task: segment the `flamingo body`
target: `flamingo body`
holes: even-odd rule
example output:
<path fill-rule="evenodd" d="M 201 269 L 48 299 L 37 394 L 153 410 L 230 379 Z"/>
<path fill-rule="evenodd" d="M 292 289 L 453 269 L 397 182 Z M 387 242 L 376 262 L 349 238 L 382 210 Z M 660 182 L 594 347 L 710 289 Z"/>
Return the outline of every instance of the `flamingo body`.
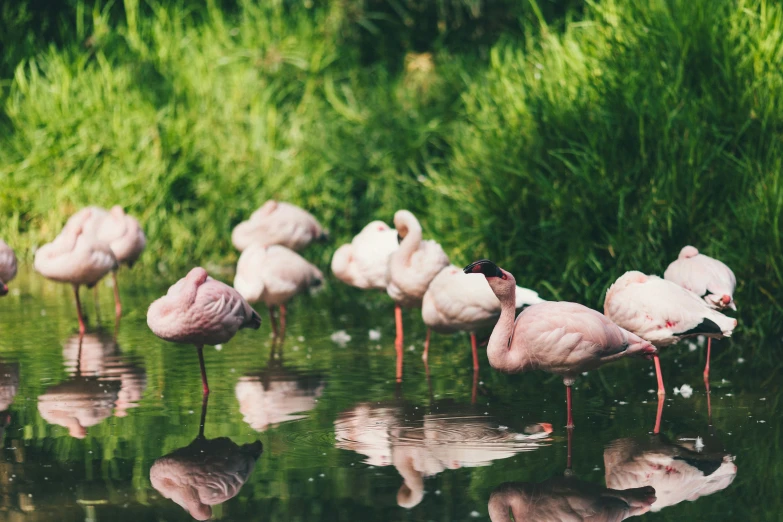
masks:
<path fill-rule="evenodd" d="M 163 339 L 171 342 L 200 345 L 214 345 L 227 342 L 242 328 L 259 328 L 261 321 L 260 317 L 237 291 L 231 287 L 208 276 L 206 270 L 200 267 L 195 267 L 186 276 L 170 287 L 166 295 L 153 302 L 147 311 L 147 324 L 154 334 Z"/>
<path fill-rule="evenodd" d="M 195 519 L 201 521 L 208 520 L 212 515 L 212 506 L 223 503 L 236 496 L 251 474 L 262 451 L 262 445 L 260 441 L 239 446 L 228 438 L 206 439 L 200 436 L 190 444 L 156 460 L 150 470 L 150 479 L 152 486 L 166 498 L 170 499 L 182 507 Z"/>
<path fill-rule="evenodd" d="M 331 263 L 332 271 L 338 279 L 352 286 L 363 289 L 374 289 L 385 290 L 388 285 L 388 269 L 389 257 L 398 248 L 397 231 L 391 228 L 382 221 L 372 221 L 363 228 L 361 232 L 354 237 L 351 243 L 343 245 L 334 253 Z"/>
<path fill-rule="evenodd" d="M 680 444 L 669 443 L 662 435 L 646 439 L 620 439 L 610 444 L 604 453 L 607 486 L 613 488 L 635 488 L 649 486 L 655 488 L 657 499 L 650 509 L 654 512 L 687 500 L 692 501 L 728 487 L 736 477 L 737 469 L 732 457 L 722 452 L 697 451 Z"/>
<path fill-rule="evenodd" d="M 281 245 L 296 251 L 302 250 L 314 240 L 326 238 L 326 234 L 320 223 L 311 214 L 297 206 L 287 203 L 268 200 L 246 220 L 237 225 L 232 232 L 232 243 L 239 251 L 243 251 L 253 243 L 260 243 L 266 245 Z"/>
<path fill-rule="evenodd" d="M 695 247 L 686 246 L 681 251 L 677 259 L 669 265 L 664 273 L 664 279 L 675 283 L 699 296 L 712 308 L 719 310 L 729 308 L 736 310 L 733 296 L 736 285 L 735 275 L 729 267 L 720 261 L 700 253 Z"/>
<path fill-rule="evenodd" d="M 452 265 L 443 269 L 431 282 L 422 300 L 422 318 L 427 326 L 440 333 L 449 333 L 457 331 L 474 331 L 481 328 L 492 326 L 496 323 L 501 311 L 500 302 L 488 284 L 486 278 L 480 274 L 465 274 L 462 269 Z M 517 286 L 515 308 L 520 309 L 543 301 L 536 292 Z"/>
<path fill-rule="evenodd" d="M 296 295 L 314 286 L 319 286 L 323 280 L 323 275 L 320 270 L 289 248 L 280 245 L 264 246 L 260 244 L 253 244 L 246 248 L 239 257 L 233 288 L 250 303 L 262 301 L 268 306 L 283 305 Z"/>
<path fill-rule="evenodd" d="M 7 284 L 17 275 L 17 260 L 13 249 L 0 238 L 0 296 L 6 295 L 8 292 Z"/>
<path fill-rule="evenodd" d="M 146 238 L 137 220 L 125 213 L 122 207 L 114 205 L 98 225 L 97 234 L 98 240 L 109 244 L 119 264 L 124 264 L 130 267 L 138 260 L 146 245 Z"/>
<path fill-rule="evenodd" d="M 636 271 L 624 273 L 609 289 L 605 301 L 604 310 L 607 317 L 619 325 L 660 347 L 671 345 L 684 338 L 702 335 L 718 338 L 729 337 L 738 322 L 710 308 L 698 296 L 675 283 L 655 276 L 649 276 Z"/>
<path fill-rule="evenodd" d="M 648 512 L 655 499 L 656 491 L 650 487 L 620 490 L 606 488 L 570 477 L 555 477 L 538 484 L 526 483 L 505 483 L 496 488 L 491 494 L 488 506 L 489 515 L 492 522 L 511 522 L 510 512 L 516 521 L 527 520 L 541 522 L 617 522 Z"/>

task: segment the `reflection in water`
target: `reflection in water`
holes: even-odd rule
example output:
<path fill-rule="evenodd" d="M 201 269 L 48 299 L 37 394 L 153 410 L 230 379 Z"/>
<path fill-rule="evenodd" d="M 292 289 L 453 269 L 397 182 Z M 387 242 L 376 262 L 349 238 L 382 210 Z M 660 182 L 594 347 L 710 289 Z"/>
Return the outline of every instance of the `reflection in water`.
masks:
<path fill-rule="evenodd" d="M 662 435 L 655 435 L 648 437 L 619 439 L 609 444 L 604 453 L 607 486 L 612 487 L 630 487 L 653 486 L 657 494 L 657 500 L 652 507 L 653 512 L 677 504 L 686 500 L 693 501 L 699 498 L 727 488 L 733 481 L 737 472 L 737 467 L 733 462 L 733 457 L 724 451 L 709 448 L 701 438 L 689 439 L 672 442 Z M 708 437 L 705 441 L 710 445 L 717 442 L 714 437 Z"/>
<path fill-rule="evenodd" d="M 65 363 L 71 375 L 70 379 L 47 389 L 38 399 L 38 410 L 43 419 L 51 424 L 55 424 L 68 428 L 70 436 L 81 439 L 86 436 L 88 427 L 96 425 L 112 415 L 112 410 L 117 417 L 126 417 L 128 409 L 136 406 L 146 387 L 146 374 L 143 368 L 119 355 L 119 348 L 112 336 L 102 331 L 86 334 L 80 339 L 79 335 L 74 335 L 66 341 L 63 352 Z"/>
<path fill-rule="evenodd" d="M 206 397 L 202 409 L 202 419 L 198 436 L 187 446 L 176 450 L 156 460 L 150 470 L 150 479 L 152 486 L 166 498 L 170 499 L 182 507 L 194 518 L 201 521 L 209 519 L 212 515 L 212 506 L 223 503 L 236 496 L 251 474 L 263 448 L 260 441 L 240 446 L 226 437 L 206 439 L 203 434 L 207 403 Z"/>
<path fill-rule="evenodd" d="M 267 367 L 263 370 L 249 373 L 239 379 L 234 390 L 244 421 L 253 429 L 260 432 L 283 422 L 298 420 L 307 417 L 301 413 L 310 411 L 316 407 L 318 398 L 322 395 L 325 383 L 321 375 L 283 367 L 282 361 L 271 358 Z"/>
<path fill-rule="evenodd" d="M 401 507 L 412 508 L 420 503 L 424 494 L 424 478 L 433 476 L 447 469 L 490 465 L 492 461 L 511 457 L 517 453 L 534 450 L 547 445 L 552 428 L 550 424 L 542 423 L 529 426 L 524 433 L 516 433 L 501 426 L 490 417 L 475 414 L 470 407 L 447 405 L 448 413 L 419 417 L 402 403 L 392 405 L 360 403 L 350 410 L 342 413 L 335 422 L 336 447 L 357 452 L 366 456 L 366 463 L 376 466 L 394 465 L 404 481 L 397 494 L 397 502 Z"/>
<path fill-rule="evenodd" d="M 0 412 L 4 412 L 8 410 L 14 399 L 17 393 L 19 385 L 19 364 L 15 362 L 0 362 Z"/>
<path fill-rule="evenodd" d="M 571 477 L 554 477 L 540 483 L 531 483 L 513 482 L 501 484 L 491 493 L 488 509 L 492 522 L 504 522 L 513 520 L 520 521 L 527 520 L 539 522 L 615 522 L 646 513 L 655 499 L 655 490 L 649 487 L 621 490 L 609 489 Z"/>

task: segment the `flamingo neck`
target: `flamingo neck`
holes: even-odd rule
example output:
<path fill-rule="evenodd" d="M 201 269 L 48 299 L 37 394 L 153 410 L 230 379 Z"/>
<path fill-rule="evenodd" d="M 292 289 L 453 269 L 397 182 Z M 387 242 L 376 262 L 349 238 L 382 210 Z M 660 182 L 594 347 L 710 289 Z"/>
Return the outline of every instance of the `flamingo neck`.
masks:
<path fill-rule="evenodd" d="M 511 292 L 503 296 L 498 296 L 501 303 L 501 314 L 493 330 L 488 343 L 487 352 L 489 361 L 492 367 L 501 370 L 511 370 L 510 365 L 511 342 L 514 329 L 516 309 L 515 306 L 515 297 L 516 289 L 513 287 Z"/>
<path fill-rule="evenodd" d="M 412 220 L 406 220 L 405 227 L 407 228 L 407 232 L 399 246 L 398 250 L 400 257 L 407 262 L 418 249 L 422 240 L 422 230 L 418 221 Z"/>

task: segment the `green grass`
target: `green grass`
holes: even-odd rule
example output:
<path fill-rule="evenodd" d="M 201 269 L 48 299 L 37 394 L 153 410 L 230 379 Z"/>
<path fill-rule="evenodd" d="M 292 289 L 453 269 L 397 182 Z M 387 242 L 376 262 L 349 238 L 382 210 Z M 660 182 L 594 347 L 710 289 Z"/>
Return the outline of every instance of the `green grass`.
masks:
<path fill-rule="evenodd" d="M 209 2 L 196 8 L 136 1 L 96 6 L 75 0 L 43 34 L 9 30 L 1 38 L 14 42 L 3 63 L 0 151 L 0 234 L 29 260 L 31 248 L 52 238 L 69 215 L 82 205 L 121 203 L 142 221 L 150 242 L 141 263 L 150 270 L 177 271 L 194 264 L 233 263 L 237 257 L 229 242 L 231 228 L 270 196 L 308 207 L 326 224 L 339 244 L 375 217 L 389 221 L 395 209 L 406 207 L 420 215 L 428 234 L 444 243 L 456 264 L 491 256 L 548 298 L 573 299 L 600 309 L 605 288 L 626 269 L 660 273 L 688 242 L 732 265 L 740 281 L 737 296 L 744 331 L 763 336 L 780 335 L 783 279 L 781 236 L 783 137 L 783 6 L 764 0 L 651 0 L 647 2 L 506 2 L 502 19 L 483 1 L 444 0 L 425 10 L 420 2 L 241 2 L 227 6 Z M 5 9 L 0 24 L 15 27 L 9 20 L 30 18 Z M 326 265 L 332 247 L 306 254 Z"/>

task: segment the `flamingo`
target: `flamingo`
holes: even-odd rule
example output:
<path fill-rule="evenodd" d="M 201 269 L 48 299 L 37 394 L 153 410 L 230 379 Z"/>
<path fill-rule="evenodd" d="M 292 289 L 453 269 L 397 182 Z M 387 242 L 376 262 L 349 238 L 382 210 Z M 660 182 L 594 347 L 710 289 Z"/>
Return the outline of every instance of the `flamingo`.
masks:
<path fill-rule="evenodd" d="M 400 210 L 395 213 L 394 224 L 401 239 L 398 249 L 390 255 L 388 267 L 389 282 L 387 288 L 387 293 L 395 303 L 395 311 L 396 333 L 395 346 L 397 353 L 397 380 L 402 378 L 402 350 L 403 338 L 402 307 L 411 308 L 421 307 L 423 298 L 429 285 L 438 273 L 449 264 L 449 259 L 439 244 L 432 240 L 422 240 L 422 228 L 415 216 L 407 210 Z"/>
<path fill-rule="evenodd" d="M 475 330 L 495 325 L 501 313 L 501 304 L 481 274 L 467 274 L 453 264 L 443 269 L 432 281 L 423 297 L 422 306 L 422 318 L 428 329 L 428 335 L 425 342 L 423 361 L 427 362 L 429 345 L 429 329 L 442 333 L 449 333 L 457 331 L 469 331 L 470 335 L 474 370 L 478 371 L 479 365 Z M 543 301 L 535 291 L 517 286 L 515 308 L 518 310 Z"/>
<path fill-rule="evenodd" d="M 650 487 L 643 487 L 631 489 L 612 489 L 589 483 L 573 477 L 553 477 L 541 483 L 510 482 L 501 484 L 491 494 L 488 506 L 489 515 L 492 522 L 506 522 L 528 520 L 539 522 L 616 522 L 646 513 L 650 510 L 650 506 L 656 501 L 656 491 Z"/>
<path fill-rule="evenodd" d="M 66 427 L 73 438 L 83 439 L 87 434 L 87 428 L 98 424 L 112 415 L 113 409 L 118 398 L 119 384 L 114 381 L 104 381 L 98 377 L 86 376 L 78 374 L 63 382 L 49 388 L 43 394 L 38 397 L 38 409 L 41 416 L 46 422 Z"/>
<path fill-rule="evenodd" d="M 6 412 L 12 403 L 17 393 L 19 385 L 19 363 L 15 362 L 0 362 L 0 412 Z"/>
<path fill-rule="evenodd" d="M 278 245 L 266 246 L 256 243 L 247 247 L 242 253 L 238 261 L 234 283 L 234 287 L 239 294 L 251 304 L 263 301 L 268 308 L 273 332 L 277 338 L 278 332 L 273 311 L 273 306 L 278 306 L 280 315 L 280 336 L 284 336 L 286 325 L 286 303 L 296 295 L 312 287 L 320 286 L 323 281 L 323 275 L 320 270 L 289 248 Z"/>
<path fill-rule="evenodd" d="M 701 297 L 707 305 L 714 309 L 721 310 L 728 308 L 736 311 L 736 307 L 733 297 L 736 284 L 736 279 L 734 274 L 728 266 L 718 260 L 702 254 L 693 246 L 685 246 L 680 252 L 677 260 L 671 263 L 664 273 L 664 279 L 674 282 Z M 707 357 L 704 373 L 705 384 L 709 379 L 709 368 L 711 349 L 711 338 L 708 338 Z"/>
<path fill-rule="evenodd" d="M 235 387 L 235 393 L 244 422 L 256 431 L 262 432 L 281 423 L 307 418 L 304 412 L 314 409 L 324 389 L 325 383 L 321 376 L 284 368 L 281 363 L 270 359 L 269 366 L 265 370 L 248 374 L 240 378 Z"/>
<path fill-rule="evenodd" d="M 91 288 L 107 274 L 118 266 L 116 257 L 108 244 L 99 241 L 85 231 L 90 225 L 93 209 L 84 209 L 57 237 L 54 241 L 43 246 L 36 251 L 34 262 L 34 269 L 46 278 L 59 282 L 69 283 L 73 286 L 79 323 L 79 333 L 84 336 L 85 326 L 79 296 L 79 286 L 85 285 Z"/>
<path fill-rule="evenodd" d="M 114 205 L 102 220 L 97 231 L 97 239 L 109 245 L 117 259 L 118 267 L 112 271 L 113 287 L 115 302 L 115 316 L 120 318 L 122 311 L 117 276 L 119 265 L 125 265 L 131 268 L 139 258 L 146 245 L 146 239 L 144 233 L 136 219 L 126 214 L 121 206 Z"/>
<path fill-rule="evenodd" d="M 573 428 L 571 405 L 571 388 L 578 374 L 597 368 L 606 363 L 629 356 L 651 357 L 658 350 L 649 342 L 613 323 L 600 313 L 579 304 L 567 302 L 544 302 L 527 307 L 514 321 L 516 302 L 516 288 L 514 276 L 487 259 L 477 261 L 464 268 L 465 273 L 479 273 L 484 275 L 501 304 L 501 314 L 489 340 L 487 350 L 490 366 L 507 374 L 539 369 L 562 376 L 567 390 L 568 427 Z"/>
<path fill-rule="evenodd" d="M 655 276 L 649 276 L 637 271 L 629 271 L 622 275 L 607 291 L 604 307 L 605 315 L 620 326 L 647 340 L 659 348 L 677 343 L 680 339 L 701 335 L 718 338 L 729 337 L 738 322 L 710 308 L 695 294 L 672 282 Z M 658 354 L 654 355 L 658 386 L 658 394 L 662 396 L 665 392 Z"/>
<path fill-rule="evenodd" d="M 212 506 L 224 503 L 237 495 L 252 473 L 256 463 L 263 450 L 263 444 L 259 441 L 239 446 L 227 437 L 208 439 L 204 437 L 204 427 L 207 405 L 206 398 L 202 407 L 202 418 L 198 435 L 189 445 L 175 450 L 168 454 L 157 459 L 150 468 L 150 481 L 153 488 L 182 507 L 195 519 L 202 522 L 212 517 Z"/>
<path fill-rule="evenodd" d="M 691 501 L 727 488 L 736 477 L 737 469 L 732 456 L 723 451 L 715 451 L 699 446 L 701 439 L 697 438 L 695 444 L 690 441 L 670 442 L 663 434 L 651 437 L 618 439 L 607 446 L 604 452 L 604 461 L 607 486 L 611 488 L 636 488 L 650 486 L 656 490 L 657 499 L 650 508 L 654 512 L 687 500 Z"/>
<path fill-rule="evenodd" d="M 372 289 L 385 290 L 388 284 L 388 264 L 390 255 L 398 248 L 397 231 L 391 228 L 382 221 L 372 221 L 364 227 L 362 231 L 353 238 L 350 244 L 343 245 L 336 250 L 331 261 L 331 269 L 336 277 L 347 284 L 362 289 Z"/>
<path fill-rule="evenodd" d="M 7 284 L 17 275 L 17 260 L 13 249 L 0 238 L 0 296 L 5 296 L 8 292 Z"/>
<path fill-rule="evenodd" d="M 169 288 L 167 294 L 152 303 L 147 311 L 147 323 L 152 332 L 162 339 L 177 343 L 194 344 L 198 352 L 204 396 L 209 395 L 209 390 L 203 356 L 203 345 L 215 345 L 227 342 L 241 329 L 248 328 L 259 329 L 261 322 L 261 318 L 237 291 L 224 283 L 212 279 L 202 267 L 194 267 L 187 275 Z"/>
<path fill-rule="evenodd" d="M 298 252 L 315 240 L 326 240 L 328 236 L 316 218 L 306 211 L 290 203 L 268 200 L 261 207 L 251 214 L 250 219 L 240 223 L 232 230 L 232 244 L 241 252 L 254 243 L 261 243 L 267 245 L 280 244 Z"/>
<path fill-rule="evenodd" d="M 552 425 L 547 423 L 532 424 L 519 433 L 499 428 L 493 419 L 458 405 L 446 414 L 427 414 L 417 420 L 411 420 L 416 414 L 400 405 L 360 403 L 340 414 L 334 423 L 336 448 L 354 451 L 365 456 L 365 463 L 374 466 L 394 466 L 404 481 L 397 492 L 397 504 L 409 510 L 419 504 L 424 497 L 424 479 L 450 469 L 487 466 L 496 460 L 509 458 L 521 452 L 537 450 L 551 441 Z"/>

